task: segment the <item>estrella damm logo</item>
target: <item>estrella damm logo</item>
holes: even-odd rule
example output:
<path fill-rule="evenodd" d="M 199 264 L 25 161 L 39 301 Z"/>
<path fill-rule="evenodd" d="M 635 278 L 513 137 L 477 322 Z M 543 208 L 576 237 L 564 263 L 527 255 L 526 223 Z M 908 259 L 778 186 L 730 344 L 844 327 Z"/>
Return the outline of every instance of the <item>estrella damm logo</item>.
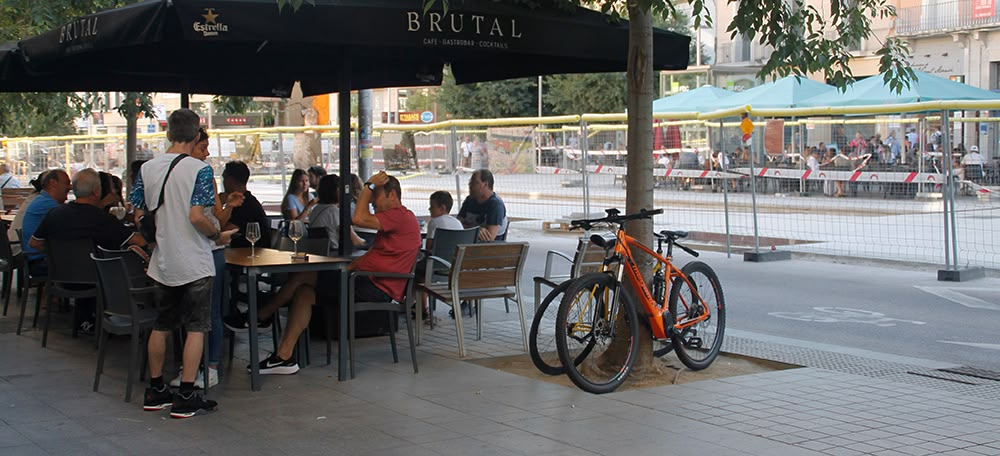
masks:
<path fill-rule="evenodd" d="M 193 24 L 193 28 L 196 32 L 200 32 L 205 37 L 217 36 L 221 33 L 228 32 L 228 26 L 218 19 L 220 15 L 216 13 L 215 8 L 204 8 L 205 13 L 201 15 L 204 19 L 204 22 L 195 21 Z"/>

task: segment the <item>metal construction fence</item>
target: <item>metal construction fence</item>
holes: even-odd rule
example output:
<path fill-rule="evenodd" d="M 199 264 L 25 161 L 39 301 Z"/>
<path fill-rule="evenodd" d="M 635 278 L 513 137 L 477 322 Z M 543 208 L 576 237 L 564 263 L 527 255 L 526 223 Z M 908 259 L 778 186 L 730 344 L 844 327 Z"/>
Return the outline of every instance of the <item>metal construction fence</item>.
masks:
<path fill-rule="evenodd" d="M 881 116 L 877 117 L 831 117 L 757 121 L 751 139 L 744 141 L 738 120 L 656 120 L 657 139 L 653 154 L 654 205 L 666 211 L 654 220 L 657 229 L 689 230 L 695 242 L 716 244 L 729 250 L 777 249 L 828 255 L 920 262 L 958 267 L 1000 268 L 999 239 L 993 224 L 999 215 L 996 132 L 1000 119 L 982 116 L 971 118 Z M 562 233 L 570 219 L 626 206 L 626 128 L 624 115 L 586 115 L 559 117 L 449 121 L 437 124 L 375 126 L 372 143 L 374 168 L 396 173 L 403 180 L 404 203 L 418 214 L 426 213 L 428 195 L 437 190 L 450 190 L 458 205 L 465 194 L 469 172 L 479 168 L 490 169 L 515 226 Z M 333 172 L 339 168 L 337 132 L 330 126 L 210 131 L 210 161 L 219 174 L 225 161 L 237 159 L 249 162 L 254 176 L 249 187 L 267 206 L 279 203 L 292 168 L 320 163 Z M 125 167 L 123 135 L 6 138 L 5 159 L 24 179 L 45 169 L 93 167 L 122 175 Z M 162 133 L 138 135 L 146 158 L 166 150 L 165 137 Z M 975 144 L 985 158 L 978 164 L 964 155 Z M 946 133 L 940 144 L 933 134 L 939 126 Z M 808 157 L 815 146 L 815 163 Z"/>

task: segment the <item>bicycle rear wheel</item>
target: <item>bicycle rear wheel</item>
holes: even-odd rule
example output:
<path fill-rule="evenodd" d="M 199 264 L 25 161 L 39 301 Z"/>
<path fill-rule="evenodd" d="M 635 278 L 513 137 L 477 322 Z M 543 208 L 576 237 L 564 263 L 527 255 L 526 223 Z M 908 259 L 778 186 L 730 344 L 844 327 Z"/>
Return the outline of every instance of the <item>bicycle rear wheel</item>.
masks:
<path fill-rule="evenodd" d="M 547 294 L 536 310 L 529 333 L 529 353 L 533 363 L 541 372 L 550 375 L 559 375 L 565 373 L 565 369 L 559 358 L 555 340 L 555 331 L 557 315 L 562 297 L 567 288 L 571 285 L 572 279 L 560 283 Z M 576 359 L 577 364 L 585 358 L 588 352 L 580 352 Z"/>
<path fill-rule="evenodd" d="M 638 348 L 638 321 L 635 309 L 627 293 L 621 292 L 621 286 L 607 273 L 591 273 L 574 280 L 566 291 L 560 304 L 556 322 L 556 343 L 558 354 L 569 378 L 582 390 L 597 394 L 612 392 L 624 382 L 633 366 Z M 616 320 L 611 320 L 608 310 L 615 301 L 616 295 L 620 302 Z"/>
<path fill-rule="evenodd" d="M 725 326 L 725 308 L 723 292 L 717 275 L 707 264 L 700 262 L 692 262 L 682 267 L 682 273 L 687 276 L 688 282 L 682 277 L 678 277 L 674 280 L 668 302 L 669 310 L 675 317 L 675 321 L 679 324 L 698 318 L 708 311 L 710 317 L 698 323 L 680 330 L 675 330 L 673 337 L 673 345 L 680 360 L 691 370 L 701 370 L 707 368 L 716 358 L 721 348 Z"/>

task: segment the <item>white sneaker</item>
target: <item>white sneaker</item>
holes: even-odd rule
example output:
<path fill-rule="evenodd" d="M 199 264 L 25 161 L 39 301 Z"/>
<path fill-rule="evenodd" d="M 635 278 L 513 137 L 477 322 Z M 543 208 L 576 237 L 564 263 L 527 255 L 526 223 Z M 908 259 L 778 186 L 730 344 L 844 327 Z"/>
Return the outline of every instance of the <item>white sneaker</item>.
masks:
<path fill-rule="evenodd" d="M 209 368 L 209 388 L 215 387 L 218 383 L 218 371 L 214 368 Z M 195 389 L 204 389 L 204 374 L 202 369 L 199 369 L 198 373 L 194 382 Z M 170 387 L 178 388 L 181 382 L 182 368 L 176 377 L 168 383 Z"/>

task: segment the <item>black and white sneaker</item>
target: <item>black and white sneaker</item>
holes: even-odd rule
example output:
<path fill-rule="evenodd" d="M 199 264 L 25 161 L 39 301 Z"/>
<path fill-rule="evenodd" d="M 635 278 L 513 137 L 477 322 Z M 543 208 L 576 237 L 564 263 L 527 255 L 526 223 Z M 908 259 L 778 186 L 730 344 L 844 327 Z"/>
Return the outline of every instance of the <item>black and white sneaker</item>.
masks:
<path fill-rule="evenodd" d="M 146 411 L 158 411 L 170 406 L 173 404 L 173 395 L 167 386 L 162 384 L 160 389 L 156 389 L 152 387 L 147 387 L 145 391 L 143 409 Z"/>
<path fill-rule="evenodd" d="M 297 373 L 299 369 L 299 366 L 294 358 L 287 360 L 282 360 L 276 353 L 272 353 L 269 357 L 259 363 L 259 373 L 263 375 L 277 374 L 280 375 L 289 375 Z"/>
<path fill-rule="evenodd" d="M 174 398 L 170 413 L 171 418 L 182 419 L 208 414 L 216 411 L 218 405 L 216 401 L 204 399 L 202 395 L 192 392 L 187 395 L 178 393 Z"/>
<path fill-rule="evenodd" d="M 249 328 L 248 318 L 248 314 L 244 313 L 237 313 L 229 315 L 223 318 L 224 325 L 229 329 L 233 331 L 242 331 Z M 265 321 L 258 320 L 258 330 L 269 330 L 272 326 L 272 318 Z"/>

